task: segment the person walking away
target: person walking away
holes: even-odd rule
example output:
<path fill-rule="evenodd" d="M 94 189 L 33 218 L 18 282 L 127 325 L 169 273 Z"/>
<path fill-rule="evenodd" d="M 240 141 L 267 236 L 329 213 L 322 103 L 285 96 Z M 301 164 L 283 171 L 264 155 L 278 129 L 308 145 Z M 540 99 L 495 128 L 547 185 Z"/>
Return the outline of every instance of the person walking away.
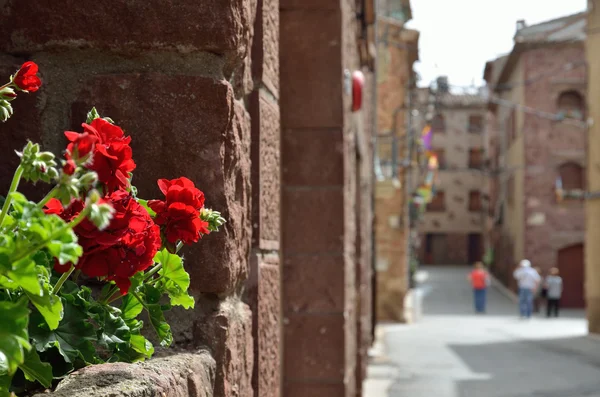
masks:
<path fill-rule="evenodd" d="M 531 262 L 525 258 L 520 263 L 518 268 L 514 271 L 513 276 L 517 281 L 519 290 L 519 307 L 521 318 L 530 318 L 533 310 L 533 295 L 537 288 L 540 281 L 540 276 L 536 270 L 531 267 Z"/>
<path fill-rule="evenodd" d="M 474 294 L 474 304 L 476 313 L 485 313 L 486 306 L 486 302 L 487 288 L 489 286 L 490 280 L 489 274 L 485 268 L 482 262 L 478 262 L 474 264 L 474 269 L 469 273 L 468 278 L 470 281 L 473 288 Z"/>
<path fill-rule="evenodd" d="M 540 313 L 541 309 L 541 305 L 543 297 L 542 296 L 542 291 L 544 283 L 540 282 L 534 293 L 533 308 L 533 312 L 536 313 Z M 541 279 L 542 277 L 542 269 L 539 267 L 534 267 L 534 270 L 539 274 Z"/>
<path fill-rule="evenodd" d="M 547 291 L 547 317 L 550 318 L 553 312 L 554 317 L 558 317 L 559 313 L 559 305 L 562 293 L 563 287 L 563 283 L 562 279 L 559 274 L 559 269 L 555 267 L 550 269 L 550 274 L 546 277 L 545 284 Z"/>

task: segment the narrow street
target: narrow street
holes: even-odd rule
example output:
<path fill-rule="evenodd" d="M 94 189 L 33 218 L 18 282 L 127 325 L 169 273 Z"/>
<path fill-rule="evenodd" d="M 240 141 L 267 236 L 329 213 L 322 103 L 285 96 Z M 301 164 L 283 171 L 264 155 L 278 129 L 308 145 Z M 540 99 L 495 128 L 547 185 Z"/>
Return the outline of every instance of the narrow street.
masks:
<path fill-rule="evenodd" d="M 418 323 L 406 325 L 380 325 L 381 347 L 370 365 L 365 397 L 529 397 L 583 397 L 600 396 L 600 341 L 586 336 L 586 324 L 583 311 L 564 310 L 560 319 L 534 318 L 528 321 L 518 319 L 516 306 L 509 297 L 493 286 L 489 289 L 487 315 L 475 315 L 472 310 L 471 290 L 465 279 L 467 267 L 424 267 L 428 278 L 419 286 L 423 297 L 423 315 Z"/>

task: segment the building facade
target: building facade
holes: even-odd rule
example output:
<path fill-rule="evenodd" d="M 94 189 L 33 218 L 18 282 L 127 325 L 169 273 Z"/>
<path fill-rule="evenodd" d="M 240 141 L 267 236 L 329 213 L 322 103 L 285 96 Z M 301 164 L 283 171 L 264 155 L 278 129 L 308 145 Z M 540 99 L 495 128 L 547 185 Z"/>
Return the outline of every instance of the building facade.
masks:
<path fill-rule="evenodd" d="M 482 259 L 483 247 L 484 202 L 483 197 L 486 191 L 482 188 L 487 180 L 484 168 L 484 123 L 487 103 L 479 93 L 459 94 L 438 91 L 435 97 L 435 112 L 430 122 L 432 133 L 431 145 L 433 154 L 437 157 L 439 167 L 434 196 L 419 224 L 420 244 L 419 260 L 423 264 L 452 265 L 472 263 Z M 420 109 L 424 109 L 430 98 L 429 89 L 420 89 L 418 94 Z M 419 124 L 424 128 L 424 120 Z"/>
<path fill-rule="evenodd" d="M 586 147 L 586 63 L 584 46 L 586 19 L 585 14 L 577 14 L 527 27 L 524 21 L 518 21 L 514 47 L 510 54 L 487 64 L 484 74 L 490 93 L 488 119 L 488 152 L 490 171 L 493 176 L 489 185 L 489 216 L 486 226 L 488 243 L 494 253 L 492 269 L 506 284 L 514 287 L 512 272 L 518 261 L 526 257 L 545 274 L 552 267 L 559 267 L 565 284 L 563 303 L 565 307 L 584 307 L 583 283 L 584 273 L 584 206 L 580 198 L 563 198 L 563 191 L 583 191 L 586 187 L 585 169 Z"/>
<path fill-rule="evenodd" d="M 404 300 L 409 289 L 408 264 L 408 242 L 409 230 L 407 197 L 410 188 L 407 184 L 407 169 L 401 162 L 407 158 L 409 133 L 408 125 L 409 93 L 415 85 L 413 64 L 418 58 L 418 45 L 419 33 L 403 26 L 411 17 L 409 0 L 389 0 L 382 5 L 383 13 L 378 17 L 377 31 L 378 64 L 377 73 L 377 127 L 375 205 L 375 247 L 377 284 L 376 311 L 378 320 L 387 321 L 405 321 Z"/>

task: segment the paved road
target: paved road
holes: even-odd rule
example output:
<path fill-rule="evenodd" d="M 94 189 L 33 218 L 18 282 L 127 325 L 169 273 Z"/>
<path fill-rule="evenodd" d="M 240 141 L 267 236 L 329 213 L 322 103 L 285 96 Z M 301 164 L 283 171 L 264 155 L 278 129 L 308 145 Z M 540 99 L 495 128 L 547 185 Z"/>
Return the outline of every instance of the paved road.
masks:
<path fill-rule="evenodd" d="M 383 355 L 375 358 L 370 368 L 364 397 L 600 397 L 600 339 L 586 338 L 586 322 L 581 311 L 566 311 L 560 319 L 535 318 L 523 321 L 518 318 L 516 304 L 492 287 L 489 297 L 488 313 L 484 315 L 473 314 L 471 291 L 465 280 L 466 268 L 426 268 L 429 276 L 421 287 L 424 297 L 422 318 L 418 323 L 410 325 L 383 325 L 380 330 L 383 334 Z"/>

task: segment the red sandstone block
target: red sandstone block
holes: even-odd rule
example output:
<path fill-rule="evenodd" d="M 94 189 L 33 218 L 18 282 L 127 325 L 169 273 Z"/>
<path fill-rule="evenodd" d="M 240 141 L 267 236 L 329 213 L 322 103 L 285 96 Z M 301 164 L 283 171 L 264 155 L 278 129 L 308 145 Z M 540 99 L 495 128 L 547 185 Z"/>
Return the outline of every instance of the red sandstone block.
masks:
<path fill-rule="evenodd" d="M 214 397 L 248 397 L 253 395 L 252 384 L 253 360 L 252 314 L 247 306 L 233 297 L 221 302 L 211 309 L 211 302 L 203 302 L 197 305 L 195 323 L 192 340 L 195 345 L 200 346 L 204 345 L 208 347 L 216 362 Z M 204 314 L 199 313 L 203 310 Z"/>
<path fill-rule="evenodd" d="M 275 249 L 279 247 L 280 231 L 280 117 L 278 105 L 262 90 L 251 93 L 249 107 L 252 123 L 252 145 L 251 150 L 252 154 L 253 234 L 253 245 L 267 249 Z"/>
<path fill-rule="evenodd" d="M 344 384 L 340 382 L 335 384 L 314 384 L 297 382 L 291 382 L 286 384 L 284 396 L 289 397 L 308 397 L 306 396 L 315 397 L 348 397 Z M 364 396 L 368 397 L 372 396 Z"/>
<path fill-rule="evenodd" d="M 346 321 L 343 314 L 323 315 L 291 315 L 287 314 L 284 319 L 284 334 L 285 342 L 284 357 L 285 379 L 290 381 L 306 379 L 331 382 L 343 381 L 346 370 L 346 335 L 345 331 Z"/>
<path fill-rule="evenodd" d="M 282 196 L 283 201 L 282 208 L 288 215 L 282 225 L 282 242 L 287 254 L 306 253 L 325 253 L 344 252 L 344 191 L 342 187 L 332 187 L 330 188 L 284 188 Z"/>
<path fill-rule="evenodd" d="M 252 49 L 252 53 L 253 61 L 252 66 L 254 78 L 258 81 L 263 83 L 275 97 L 279 95 L 279 0 L 258 0 L 257 15 L 255 25 L 255 31 Z"/>
<path fill-rule="evenodd" d="M 343 123 L 344 111 L 342 93 L 342 52 L 340 38 L 341 26 L 341 16 L 339 12 L 319 12 L 299 10 L 291 10 L 280 13 L 280 68 L 286 72 L 280 75 L 281 85 L 287 88 L 281 92 L 281 108 L 289 110 L 282 114 L 282 125 L 286 130 L 290 128 L 341 127 Z M 308 26 L 315 26 L 319 28 L 306 29 Z"/>
<path fill-rule="evenodd" d="M 240 57 L 246 53 L 251 25 L 251 0 L 227 0 L 196 1 L 188 0 L 153 2 L 138 0 L 123 1 L 103 0 L 64 0 L 58 9 L 55 0 L 10 0 L 3 3 L 0 19 L 0 49 L 7 51 L 37 51 L 50 48 L 101 48 L 137 51 L 141 49 L 176 50 L 186 52 L 202 50 L 220 54 L 233 53 Z"/>
<path fill-rule="evenodd" d="M 287 185 L 312 185 L 316 186 L 339 185 L 344 184 L 344 138 L 342 130 L 320 130 L 286 130 L 282 140 L 282 150 L 285 154 L 282 166 L 282 177 Z"/>
<path fill-rule="evenodd" d="M 284 312 L 288 313 L 299 312 L 343 312 L 345 299 L 345 268 L 344 257 L 341 253 L 333 255 L 326 254 L 320 255 L 286 255 L 283 272 L 283 282 L 285 286 L 283 293 Z"/>
<path fill-rule="evenodd" d="M 258 363 L 257 376 L 258 374 L 256 396 L 263 397 L 280 397 L 280 380 L 281 362 L 280 351 L 281 329 L 280 325 L 281 313 L 280 288 L 280 278 L 279 265 L 266 264 L 260 264 L 258 293 L 257 332 L 254 337 L 258 339 L 258 351 L 254 353 L 259 356 L 254 361 Z"/>
<path fill-rule="evenodd" d="M 248 116 L 240 105 L 234 101 L 231 86 L 226 82 L 195 76 L 168 76 L 157 74 L 130 74 L 126 75 L 100 75 L 92 78 L 85 83 L 73 108 L 72 120 L 76 120 L 74 127 L 84 119 L 86 110 L 95 105 L 100 113 L 111 117 L 132 137 L 132 148 L 137 166 L 132 183 L 138 187 L 140 198 L 160 198 L 161 194 L 156 184 L 158 178 L 188 177 L 205 193 L 207 206 L 221 212 L 228 222 L 221 232 L 206 237 L 198 244 L 185 248 L 186 266 L 192 278 L 191 289 L 196 292 L 221 293 L 232 290 L 247 273 L 246 264 L 249 247 L 249 146 L 250 136 Z"/>

